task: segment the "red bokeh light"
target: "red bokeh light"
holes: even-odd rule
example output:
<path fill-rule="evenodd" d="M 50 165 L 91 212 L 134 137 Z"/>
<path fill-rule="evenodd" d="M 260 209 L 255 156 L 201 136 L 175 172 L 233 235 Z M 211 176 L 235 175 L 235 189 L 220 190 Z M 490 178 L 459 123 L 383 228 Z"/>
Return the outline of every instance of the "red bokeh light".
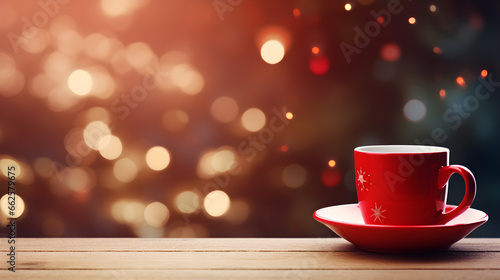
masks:
<path fill-rule="evenodd" d="M 329 187 L 335 187 L 340 183 L 341 179 L 341 175 L 339 171 L 332 169 L 325 169 L 321 174 L 321 180 L 324 186 Z"/>
<path fill-rule="evenodd" d="M 439 92 L 439 94 L 442 100 L 443 99 L 446 97 L 446 91 L 443 89 L 442 88 Z"/>
<path fill-rule="evenodd" d="M 393 62 L 398 61 L 401 55 L 401 50 L 399 46 L 397 44 L 393 43 L 386 43 L 386 44 L 382 46 L 380 53 L 381 57 L 385 60 L 391 62 Z"/>
<path fill-rule="evenodd" d="M 309 63 L 309 67 L 311 72 L 316 75 L 323 75 L 328 72 L 328 71 L 330 67 L 330 62 L 328 58 L 324 56 L 315 56 L 310 59 Z"/>
<path fill-rule="evenodd" d="M 379 16 L 377 19 L 377 23 L 381 25 L 383 22 L 384 24 L 385 18 L 383 16 Z"/>

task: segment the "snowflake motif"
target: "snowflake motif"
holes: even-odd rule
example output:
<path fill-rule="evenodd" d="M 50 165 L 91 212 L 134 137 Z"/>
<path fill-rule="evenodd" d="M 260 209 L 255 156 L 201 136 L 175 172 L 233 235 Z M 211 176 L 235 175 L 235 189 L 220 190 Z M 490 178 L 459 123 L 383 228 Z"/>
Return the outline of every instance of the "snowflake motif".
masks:
<path fill-rule="evenodd" d="M 374 217 L 374 222 L 378 220 L 381 222 L 382 222 L 382 219 L 386 218 L 382 213 L 386 212 L 388 210 L 384 210 L 383 211 L 382 206 L 377 207 L 376 202 L 375 204 L 375 208 L 371 208 L 372 212 L 373 210 L 373 215 L 372 213 L 371 217 Z"/>
<path fill-rule="evenodd" d="M 368 191 L 368 187 L 364 185 L 367 184 L 368 184 L 368 179 L 369 179 L 370 175 L 363 171 L 361 167 L 360 170 L 357 171 L 357 180 L 361 185 L 361 191 Z M 370 186 L 372 184 L 370 183 L 369 183 Z M 366 179 L 365 177 L 366 175 Z"/>

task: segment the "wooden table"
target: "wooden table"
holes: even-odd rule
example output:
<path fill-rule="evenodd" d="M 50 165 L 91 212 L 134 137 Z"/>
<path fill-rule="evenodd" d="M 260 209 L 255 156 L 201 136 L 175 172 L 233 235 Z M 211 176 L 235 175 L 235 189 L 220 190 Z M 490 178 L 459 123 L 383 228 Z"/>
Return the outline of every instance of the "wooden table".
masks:
<path fill-rule="evenodd" d="M 9 250 L 6 238 L 2 238 L 0 249 L 2 268 L 0 272 L 0 279 L 201 279 L 352 279 L 500 279 L 500 239 L 477 239 L 467 238 L 455 244 L 447 251 L 438 253 L 417 255 L 390 255 L 365 252 L 357 249 L 345 240 L 338 238 L 271 239 L 244 239 L 240 238 L 228 239 L 160 239 L 110 238 L 16 238 L 16 273 L 8 271 L 6 261 Z"/>

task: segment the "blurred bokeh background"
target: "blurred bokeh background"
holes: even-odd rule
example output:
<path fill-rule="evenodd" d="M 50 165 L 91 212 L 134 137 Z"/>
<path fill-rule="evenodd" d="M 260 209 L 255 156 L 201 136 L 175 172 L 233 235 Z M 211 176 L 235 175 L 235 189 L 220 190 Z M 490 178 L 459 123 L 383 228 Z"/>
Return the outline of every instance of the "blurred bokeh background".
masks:
<path fill-rule="evenodd" d="M 0 102 L 1 234 L 7 236 L 7 166 L 16 166 L 18 236 L 259 237 L 325 237 L 332 233 L 311 217 L 317 208 L 356 202 L 353 150 L 356 146 L 372 144 L 434 144 L 451 148 L 451 163 L 467 165 L 477 177 L 478 191 L 473 207 L 489 213 L 490 220 L 470 235 L 478 237 L 500 237 L 499 185 L 500 165 L 500 32 L 500 1 L 379 1 L 367 0 L 331 1 L 309 0 L 280 1 L 250 0 L 91 0 L 51 0 L 29 1 L 0 0 Z M 463 181 L 456 175 L 451 179 L 448 203 L 458 204 L 463 196 Z"/>

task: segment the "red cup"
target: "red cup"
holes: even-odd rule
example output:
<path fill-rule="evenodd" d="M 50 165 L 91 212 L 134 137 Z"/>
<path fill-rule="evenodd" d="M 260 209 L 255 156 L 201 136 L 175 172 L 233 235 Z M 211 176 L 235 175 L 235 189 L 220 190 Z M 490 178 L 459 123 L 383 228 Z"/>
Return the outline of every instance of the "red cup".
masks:
<path fill-rule="evenodd" d="M 466 167 L 459 165 L 449 165 L 449 150 L 443 147 L 408 145 L 385 145 L 381 146 L 368 146 L 358 147 L 354 149 L 357 194 L 361 213 L 366 224 L 399 225 L 429 225 L 444 224 L 461 214 L 468 209 L 474 200 L 476 189 L 476 184 L 474 176 Z M 453 172 L 461 175 L 465 182 L 465 195 L 459 206 L 445 214 L 448 181 Z"/>

